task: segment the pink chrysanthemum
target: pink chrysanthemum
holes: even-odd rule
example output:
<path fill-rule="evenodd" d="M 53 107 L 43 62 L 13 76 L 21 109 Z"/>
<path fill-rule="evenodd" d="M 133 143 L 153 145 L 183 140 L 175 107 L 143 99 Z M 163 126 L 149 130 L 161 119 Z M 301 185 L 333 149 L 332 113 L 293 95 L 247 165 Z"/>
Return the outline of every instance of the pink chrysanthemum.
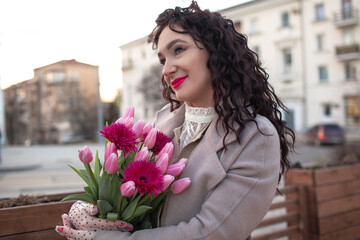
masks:
<path fill-rule="evenodd" d="M 156 156 L 167 143 L 172 141 L 171 138 L 168 137 L 160 131 L 157 131 L 156 137 L 156 141 L 154 147 L 150 150 L 153 151 Z M 146 138 L 147 134 L 148 133 L 144 134 L 144 139 Z"/>
<path fill-rule="evenodd" d="M 98 131 L 103 135 L 100 135 L 104 137 L 116 145 L 117 149 L 124 151 L 125 156 L 126 155 L 132 151 L 137 151 L 137 146 L 138 142 L 135 134 L 132 130 L 127 128 L 124 124 L 120 123 L 113 123 L 109 126 L 104 126 L 103 131 Z"/>
<path fill-rule="evenodd" d="M 135 162 L 131 162 L 127 168 L 123 171 L 124 178 L 121 180 L 125 182 L 127 181 L 131 181 L 135 182 L 135 185 L 139 193 L 143 195 L 149 192 L 151 198 L 153 192 L 157 197 L 162 190 L 163 186 L 164 178 L 160 170 L 157 166 L 152 163 L 148 161 L 137 161 Z"/>

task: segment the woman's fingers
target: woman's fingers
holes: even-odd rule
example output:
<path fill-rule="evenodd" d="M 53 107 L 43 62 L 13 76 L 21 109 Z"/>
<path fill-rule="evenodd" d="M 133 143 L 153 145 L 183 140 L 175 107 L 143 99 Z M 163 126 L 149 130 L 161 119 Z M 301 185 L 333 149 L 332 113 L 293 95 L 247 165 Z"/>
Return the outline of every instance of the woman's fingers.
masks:
<path fill-rule="evenodd" d="M 59 234 L 63 236 L 71 239 L 80 240 L 94 240 L 95 238 L 96 230 L 76 230 L 72 228 L 64 226 L 56 226 L 55 231 Z"/>

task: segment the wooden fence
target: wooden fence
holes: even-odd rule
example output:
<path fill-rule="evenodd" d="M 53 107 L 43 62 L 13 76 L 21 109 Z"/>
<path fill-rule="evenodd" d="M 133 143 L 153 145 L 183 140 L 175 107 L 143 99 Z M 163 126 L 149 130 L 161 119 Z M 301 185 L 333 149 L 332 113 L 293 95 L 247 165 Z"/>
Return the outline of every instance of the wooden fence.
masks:
<path fill-rule="evenodd" d="M 252 240 L 264 240 L 277 239 L 283 237 L 287 237 L 292 240 L 298 239 L 307 240 L 308 238 L 308 229 L 307 206 L 304 186 L 297 186 L 286 186 L 279 189 L 281 193 L 280 195 L 278 192 L 272 204 L 269 212 L 261 222 L 253 233 Z"/>

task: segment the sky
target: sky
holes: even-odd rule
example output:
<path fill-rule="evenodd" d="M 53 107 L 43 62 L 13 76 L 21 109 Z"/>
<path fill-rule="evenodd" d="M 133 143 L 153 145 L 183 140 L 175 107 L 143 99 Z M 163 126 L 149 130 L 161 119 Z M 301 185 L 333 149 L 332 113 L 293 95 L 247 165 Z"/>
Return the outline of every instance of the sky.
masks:
<path fill-rule="evenodd" d="M 63 60 L 75 59 L 88 64 L 99 66 L 100 92 L 103 100 L 108 101 L 114 98 L 117 89 L 121 88 L 122 84 L 121 67 L 121 53 L 120 46 L 131 41 L 147 36 L 155 26 L 155 19 L 163 10 L 177 6 L 185 7 L 190 5 L 191 0 L 132 0 L 128 1 L 124 0 L 0 0 L 0 88 L 6 88 L 16 83 L 33 78 L 33 69 Z M 214 11 L 230 7 L 244 2 L 247 0 L 198 0 L 198 5 L 203 9 L 208 9 Z"/>

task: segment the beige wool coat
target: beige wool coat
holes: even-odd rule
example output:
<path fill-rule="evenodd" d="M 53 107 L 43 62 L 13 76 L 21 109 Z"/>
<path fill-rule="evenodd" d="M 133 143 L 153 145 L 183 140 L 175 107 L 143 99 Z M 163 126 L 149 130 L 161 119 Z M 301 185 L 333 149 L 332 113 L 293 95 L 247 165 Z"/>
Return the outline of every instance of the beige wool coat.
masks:
<path fill-rule="evenodd" d="M 276 129 L 267 118 L 257 115 L 256 120 L 258 128 L 255 123 L 248 123 L 241 134 L 241 144 L 238 143 L 234 132 L 230 132 L 225 140 L 227 151 L 223 147 L 223 140 L 225 132 L 220 123 L 216 128 L 216 118 L 212 122 L 204 134 L 197 136 L 196 145 L 188 159 L 188 163 L 180 178 L 189 177 L 192 181 L 189 187 L 183 193 L 175 195 L 169 195 L 165 202 L 160 221 L 161 227 L 155 229 L 141 230 L 132 234 L 112 231 L 98 231 L 95 239 L 103 240 L 107 239 L 126 240 L 134 239 L 143 240 L 153 239 L 160 240 L 198 240 L 203 239 L 209 240 L 234 239 L 239 240 L 246 239 L 257 226 L 267 212 L 275 195 L 280 169 L 280 146 L 279 139 Z M 174 140 L 174 152 L 171 161 L 174 162 L 180 159 L 186 152 L 191 143 L 179 153 L 178 148 L 178 136 L 179 128 L 184 121 L 185 106 L 183 105 L 172 113 L 169 106 L 162 109 L 157 115 L 155 126 Z"/>

